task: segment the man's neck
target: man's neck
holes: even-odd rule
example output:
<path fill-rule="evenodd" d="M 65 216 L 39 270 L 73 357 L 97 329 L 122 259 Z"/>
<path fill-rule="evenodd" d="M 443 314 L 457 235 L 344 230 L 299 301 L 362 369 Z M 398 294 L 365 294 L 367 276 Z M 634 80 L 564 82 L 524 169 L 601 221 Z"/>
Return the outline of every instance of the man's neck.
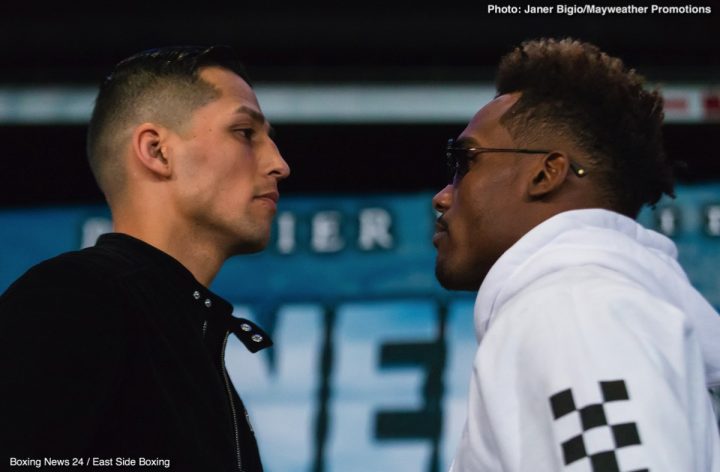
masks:
<path fill-rule="evenodd" d="M 126 234 L 141 240 L 162 251 L 179 261 L 204 287 L 209 287 L 211 283 L 219 271 L 226 258 L 217 245 L 197 237 L 189 232 L 166 230 L 163 226 L 159 228 L 152 224 L 145 226 L 114 221 L 113 231 Z"/>

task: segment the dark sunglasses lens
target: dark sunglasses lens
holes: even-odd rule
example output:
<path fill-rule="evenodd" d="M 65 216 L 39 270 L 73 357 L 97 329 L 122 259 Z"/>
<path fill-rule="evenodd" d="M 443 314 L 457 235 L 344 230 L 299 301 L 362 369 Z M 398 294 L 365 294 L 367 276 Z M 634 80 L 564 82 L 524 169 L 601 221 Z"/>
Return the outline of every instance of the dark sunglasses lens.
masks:
<path fill-rule="evenodd" d="M 446 155 L 449 177 L 451 182 L 455 183 L 461 179 L 468 172 L 469 168 L 468 164 L 469 158 L 467 150 L 459 148 L 447 148 Z"/>
<path fill-rule="evenodd" d="M 457 167 L 457 161 L 454 154 L 451 149 L 446 149 L 446 163 L 448 176 L 450 181 L 453 181 L 456 173 Z"/>

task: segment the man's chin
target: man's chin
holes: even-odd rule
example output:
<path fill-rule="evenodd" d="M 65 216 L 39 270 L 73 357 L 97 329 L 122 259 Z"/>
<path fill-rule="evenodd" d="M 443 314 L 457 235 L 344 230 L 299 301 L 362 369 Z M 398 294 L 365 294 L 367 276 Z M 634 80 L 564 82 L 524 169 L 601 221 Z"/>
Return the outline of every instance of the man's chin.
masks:
<path fill-rule="evenodd" d="M 235 255 L 251 254 L 260 252 L 266 249 L 268 245 L 269 241 L 269 237 L 260 238 L 251 240 L 246 240 L 238 243 L 234 245 L 233 249 L 232 254 Z"/>
<path fill-rule="evenodd" d="M 473 292 L 478 290 L 478 287 L 461 278 L 457 274 L 447 270 L 442 264 L 436 263 L 435 274 L 438 281 L 443 288 L 454 291 L 469 291 Z"/>

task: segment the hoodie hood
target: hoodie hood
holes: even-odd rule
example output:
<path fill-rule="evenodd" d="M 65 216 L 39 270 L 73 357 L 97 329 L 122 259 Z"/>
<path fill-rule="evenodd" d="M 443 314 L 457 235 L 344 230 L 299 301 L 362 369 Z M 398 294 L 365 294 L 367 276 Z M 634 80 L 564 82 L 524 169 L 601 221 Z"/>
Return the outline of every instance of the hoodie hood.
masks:
<path fill-rule="evenodd" d="M 665 236 L 645 228 L 632 219 L 610 211 L 599 209 L 565 211 L 554 216 L 529 231 L 499 258 L 487 275 L 478 293 L 474 315 L 476 334 L 479 342 L 491 324 L 495 315 L 508 300 L 535 280 L 565 268 L 587 265 L 603 267 L 619 273 L 646 288 L 652 295 L 669 303 L 686 314 L 699 339 L 705 364 L 706 382 L 712 387 L 720 384 L 720 316 L 689 282 L 685 273 L 677 261 L 677 250 L 675 244 Z"/>

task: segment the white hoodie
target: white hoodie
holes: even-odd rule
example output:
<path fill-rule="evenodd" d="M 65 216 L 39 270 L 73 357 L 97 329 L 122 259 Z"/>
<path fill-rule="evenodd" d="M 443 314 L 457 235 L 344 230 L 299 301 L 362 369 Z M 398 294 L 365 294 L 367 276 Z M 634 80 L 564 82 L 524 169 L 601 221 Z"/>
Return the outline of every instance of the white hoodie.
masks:
<path fill-rule="evenodd" d="M 478 292 L 474 313 L 478 345 L 469 393 L 468 418 L 451 472 L 519 471 L 649 471 L 658 472 L 720 471 L 720 439 L 707 387 L 720 385 L 720 316 L 692 286 L 676 260 L 676 247 L 668 238 L 640 226 L 634 220 L 606 210 L 595 209 L 564 212 L 538 225 L 507 250 L 491 269 Z"/>

